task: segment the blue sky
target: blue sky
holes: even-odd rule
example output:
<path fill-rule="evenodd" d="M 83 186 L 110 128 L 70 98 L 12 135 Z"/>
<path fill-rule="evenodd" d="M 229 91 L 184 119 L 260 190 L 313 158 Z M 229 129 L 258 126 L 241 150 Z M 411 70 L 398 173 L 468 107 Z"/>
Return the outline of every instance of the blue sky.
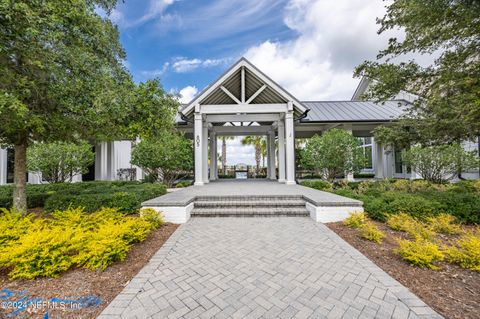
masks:
<path fill-rule="evenodd" d="M 159 77 L 166 90 L 180 93 L 182 102 L 188 102 L 200 91 L 213 81 L 241 56 L 245 57 L 300 100 L 350 100 L 359 80 L 352 77 L 355 66 L 368 59 L 374 59 L 379 50 L 386 46 L 388 37 L 402 34 L 395 30 L 393 34 L 378 36 L 375 19 L 384 15 L 386 2 L 379 0 L 183 0 L 125 0 L 110 14 L 110 18 L 118 25 L 122 43 L 127 53 L 125 64 L 137 82 Z M 229 166 L 240 162 L 254 164 L 253 148 L 241 146 L 240 140 L 229 141 L 228 152 L 231 156 L 227 159 Z"/>
<path fill-rule="evenodd" d="M 120 26 L 122 44 L 127 52 L 127 66 L 137 82 L 156 76 L 160 77 L 165 88 L 179 90 L 190 85 L 201 89 L 210 83 L 226 68 L 243 54 L 247 48 L 260 44 L 267 40 L 280 41 L 287 41 L 294 38 L 298 33 L 284 25 L 283 14 L 288 1 L 218 1 L 214 0 L 200 1 L 128 0 L 124 3 L 120 3 L 110 17 Z"/>
<path fill-rule="evenodd" d="M 187 101 L 211 82 L 240 57 L 245 56 L 271 77 L 302 100 L 349 99 L 359 79 L 352 79 L 353 68 L 366 59 L 373 59 L 380 48 L 386 45 L 386 37 L 376 35 L 378 27 L 375 23 L 375 18 L 384 14 L 384 2 L 379 0 L 196 0 L 125 0 L 111 13 L 110 18 L 119 26 L 122 43 L 127 53 L 126 65 L 137 82 L 158 76 L 166 89 L 183 93 L 182 102 Z"/>

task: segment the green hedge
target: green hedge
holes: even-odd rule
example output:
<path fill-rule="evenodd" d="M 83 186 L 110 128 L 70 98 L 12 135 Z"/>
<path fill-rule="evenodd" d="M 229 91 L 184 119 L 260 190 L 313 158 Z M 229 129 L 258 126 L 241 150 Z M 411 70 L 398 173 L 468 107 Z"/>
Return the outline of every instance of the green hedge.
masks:
<path fill-rule="evenodd" d="M 134 182 L 123 181 L 103 182 L 99 181 L 95 182 L 67 183 L 33 185 L 27 185 L 27 208 L 44 207 L 45 212 L 50 212 L 56 210 L 66 210 L 69 206 L 76 207 L 83 207 L 85 211 L 90 212 L 98 210 L 102 207 L 114 207 L 125 213 L 134 213 L 140 208 L 141 202 L 162 195 L 166 193 L 166 187 L 161 184 L 157 184 Z M 12 199 L 13 187 L 10 185 L 0 187 L 0 207 L 10 208 L 12 204 Z"/>
<path fill-rule="evenodd" d="M 423 181 L 395 180 L 389 180 L 341 183 L 335 183 L 330 190 L 326 181 L 303 181 L 302 185 L 322 190 L 329 191 L 339 195 L 357 199 L 363 201 L 365 210 L 371 218 L 381 221 L 385 221 L 388 214 L 394 214 L 402 212 L 407 213 L 418 218 L 422 218 L 443 213 L 447 213 L 455 216 L 462 222 L 480 224 L 480 181 L 464 181 L 454 184 L 433 184 Z"/>

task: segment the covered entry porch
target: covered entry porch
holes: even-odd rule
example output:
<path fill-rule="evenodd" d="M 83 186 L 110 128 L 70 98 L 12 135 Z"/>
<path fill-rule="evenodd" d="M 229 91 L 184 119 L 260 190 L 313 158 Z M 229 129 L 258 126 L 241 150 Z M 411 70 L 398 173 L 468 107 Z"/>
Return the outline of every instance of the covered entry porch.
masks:
<path fill-rule="evenodd" d="M 267 137 L 267 178 L 289 185 L 295 184 L 295 121 L 305 117 L 308 111 L 306 107 L 249 62 L 242 58 L 214 83 L 203 91 L 180 111 L 180 116 L 185 125 L 178 127 L 193 139 L 195 152 L 195 178 L 194 185 L 201 186 L 218 179 L 218 171 L 216 157 L 218 149 L 217 141 L 220 136 L 229 136 L 260 135 Z M 277 150 L 275 144 L 279 145 Z"/>

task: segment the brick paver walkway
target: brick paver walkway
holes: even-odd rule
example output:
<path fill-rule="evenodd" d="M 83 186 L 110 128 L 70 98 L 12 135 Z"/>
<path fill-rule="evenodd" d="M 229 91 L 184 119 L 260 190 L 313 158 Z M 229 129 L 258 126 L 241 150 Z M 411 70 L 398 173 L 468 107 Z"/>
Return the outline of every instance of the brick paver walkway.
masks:
<path fill-rule="evenodd" d="M 102 313 L 101 318 L 264 318 L 442 318 L 422 301 L 322 224 L 318 224 L 306 217 L 284 217 L 260 218 L 194 218 L 179 228 L 146 266 Z"/>

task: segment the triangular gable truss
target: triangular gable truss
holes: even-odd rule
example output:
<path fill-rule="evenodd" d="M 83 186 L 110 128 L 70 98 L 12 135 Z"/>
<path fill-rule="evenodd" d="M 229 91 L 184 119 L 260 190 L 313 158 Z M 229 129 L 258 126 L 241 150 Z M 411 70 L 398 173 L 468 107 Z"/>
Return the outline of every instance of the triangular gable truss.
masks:
<path fill-rule="evenodd" d="M 236 104 L 240 105 L 251 104 L 275 104 L 292 102 L 296 112 L 303 113 L 308 109 L 303 104 L 259 70 L 245 58 L 242 58 L 228 70 L 216 81 L 203 91 L 180 111 L 185 115 L 191 114 L 194 110 L 196 104 L 207 105 L 219 105 Z"/>

